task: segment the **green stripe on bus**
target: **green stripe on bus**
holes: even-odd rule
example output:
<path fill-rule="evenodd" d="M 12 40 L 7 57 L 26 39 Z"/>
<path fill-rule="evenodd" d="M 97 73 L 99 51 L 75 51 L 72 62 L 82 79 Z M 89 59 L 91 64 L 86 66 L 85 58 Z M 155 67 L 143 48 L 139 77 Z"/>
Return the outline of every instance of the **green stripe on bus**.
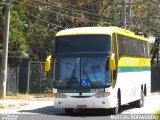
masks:
<path fill-rule="evenodd" d="M 149 67 L 138 67 L 132 66 L 126 67 L 122 66 L 118 68 L 118 72 L 135 72 L 146 71 L 150 71 L 152 69 Z"/>

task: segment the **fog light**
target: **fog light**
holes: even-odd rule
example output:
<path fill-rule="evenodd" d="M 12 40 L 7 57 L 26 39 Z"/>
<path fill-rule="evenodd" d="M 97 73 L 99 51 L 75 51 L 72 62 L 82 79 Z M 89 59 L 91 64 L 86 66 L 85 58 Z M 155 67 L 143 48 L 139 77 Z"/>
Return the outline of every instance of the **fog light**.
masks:
<path fill-rule="evenodd" d="M 105 104 L 104 100 L 103 102 L 102 100 L 102 104 Z"/>
<path fill-rule="evenodd" d="M 59 105 L 61 105 L 61 102 L 58 102 Z"/>

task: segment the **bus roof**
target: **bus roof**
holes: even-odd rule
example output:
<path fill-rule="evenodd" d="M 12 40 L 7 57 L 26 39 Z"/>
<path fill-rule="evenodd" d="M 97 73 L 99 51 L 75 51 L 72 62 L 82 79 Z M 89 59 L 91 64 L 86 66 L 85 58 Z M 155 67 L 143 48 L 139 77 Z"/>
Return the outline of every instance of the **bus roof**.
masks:
<path fill-rule="evenodd" d="M 102 34 L 113 35 L 111 34 L 115 33 L 123 35 L 128 36 L 139 39 L 143 40 L 148 41 L 148 39 L 138 35 L 136 35 L 132 32 L 128 30 L 123 29 L 118 27 L 80 27 L 78 28 L 74 28 L 62 30 L 57 33 L 56 36 L 63 36 L 74 35 L 78 35 L 93 34 Z"/>

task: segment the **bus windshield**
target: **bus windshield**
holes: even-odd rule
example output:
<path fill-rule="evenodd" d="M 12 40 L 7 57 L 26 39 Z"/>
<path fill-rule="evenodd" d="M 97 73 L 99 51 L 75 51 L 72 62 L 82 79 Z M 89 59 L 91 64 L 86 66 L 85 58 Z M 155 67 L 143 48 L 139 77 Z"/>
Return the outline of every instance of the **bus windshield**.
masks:
<path fill-rule="evenodd" d="M 102 87 L 107 86 L 111 84 L 110 78 L 110 74 L 108 62 L 107 63 L 108 59 L 106 58 L 73 58 L 75 59 L 69 58 L 65 58 L 61 59 L 57 59 L 56 66 L 56 77 L 54 82 L 56 87 Z"/>
<path fill-rule="evenodd" d="M 110 36 L 108 35 L 72 35 L 68 36 L 60 36 L 56 37 L 55 52 L 56 53 L 62 53 L 60 54 L 67 53 L 92 53 L 103 52 L 107 53 L 105 52 L 110 52 L 110 45 L 111 47 L 110 42 Z"/>

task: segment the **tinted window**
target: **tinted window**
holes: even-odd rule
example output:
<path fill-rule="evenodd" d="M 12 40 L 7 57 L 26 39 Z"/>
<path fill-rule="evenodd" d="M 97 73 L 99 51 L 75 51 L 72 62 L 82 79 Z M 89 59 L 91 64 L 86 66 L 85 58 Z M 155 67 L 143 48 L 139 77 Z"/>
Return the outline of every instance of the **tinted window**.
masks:
<path fill-rule="evenodd" d="M 149 57 L 148 44 L 146 41 L 139 40 L 135 38 L 127 37 L 129 36 L 118 35 L 118 41 L 119 55 L 121 56 L 125 56 L 140 57 Z"/>
<path fill-rule="evenodd" d="M 108 70 L 105 69 L 110 67 L 109 66 L 106 61 L 108 61 L 108 59 L 102 58 L 84 58 L 82 59 L 78 58 L 74 59 L 70 58 L 66 58 L 64 59 L 57 59 L 56 66 L 56 74 L 55 78 L 54 85 L 58 87 L 79 87 L 84 88 L 82 87 L 99 86 L 107 86 L 111 84 L 110 78 L 111 72 Z"/>
<path fill-rule="evenodd" d="M 110 36 L 108 35 L 73 35 L 71 36 L 60 36 L 56 38 L 56 45 L 55 49 L 56 48 L 55 52 L 58 53 L 73 53 L 90 52 L 110 52 L 111 47 L 110 44 Z"/>
<path fill-rule="evenodd" d="M 143 47 L 144 57 L 149 57 L 148 44 L 147 42 L 143 42 Z"/>

